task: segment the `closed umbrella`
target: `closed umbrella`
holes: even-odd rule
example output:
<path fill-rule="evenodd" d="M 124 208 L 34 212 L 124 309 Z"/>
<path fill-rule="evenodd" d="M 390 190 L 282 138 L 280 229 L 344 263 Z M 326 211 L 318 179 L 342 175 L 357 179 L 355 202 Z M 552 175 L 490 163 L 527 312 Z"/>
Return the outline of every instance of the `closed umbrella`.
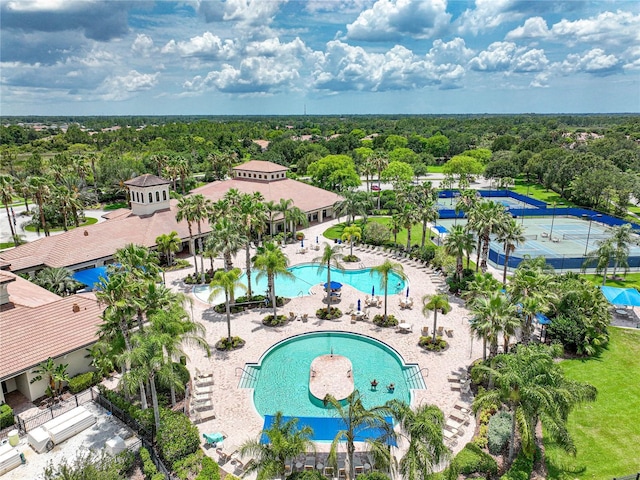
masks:
<path fill-rule="evenodd" d="M 316 237 L 316 244 L 320 243 L 319 242 L 319 239 L 317 235 Z"/>
<path fill-rule="evenodd" d="M 372 297 L 375 296 L 375 285 L 372 286 L 372 291 L 371 293 Z"/>
<path fill-rule="evenodd" d="M 301 247 L 304 248 L 304 239 L 301 239 Z"/>
<path fill-rule="evenodd" d="M 357 307 L 358 313 L 361 309 L 361 301 L 362 300 L 358 299 L 357 303 Z"/>
<path fill-rule="evenodd" d="M 406 298 L 410 297 L 409 296 L 409 287 L 407 287 L 406 292 Z"/>

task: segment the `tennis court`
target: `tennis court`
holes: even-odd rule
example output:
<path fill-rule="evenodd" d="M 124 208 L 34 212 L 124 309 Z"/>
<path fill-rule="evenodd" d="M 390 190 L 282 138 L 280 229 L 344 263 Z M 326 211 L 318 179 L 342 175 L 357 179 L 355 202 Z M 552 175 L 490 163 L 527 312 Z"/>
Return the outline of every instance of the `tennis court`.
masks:
<path fill-rule="evenodd" d="M 521 217 L 517 219 L 525 228 L 525 242 L 517 246 L 512 256 L 522 258 L 525 254 L 534 257 L 543 256 L 549 259 L 575 259 L 575 261 L 561 264 L 566 268 L 580 268 L 585 254 L 598 248 L 598 242 L 610 236 L 608 225 L 595 221 L 591 221 L 570 216 L 557 216 L 531 217 Z M 494 240 L 490 244 L 491 256 L 493 261 L 501 265 L 504 263 L 504 252 L 503 245 Z M 466 219 L 440 219 L 437 224 L 449 229 L 455 224 L 466 224 Z M 630 245 L 629 257 L 640 257 L 640 246 Z M 510 261 L 510 266 L 516 266 Z M 549 262 L 553 264 L 558 262 Z"/>
<path fill-rule="evenodd" d="M 498 196 L 494 197 L 484 197 L 484 200 L 489 200 L 502 205 L 508 209 L 534 209 L 538 207 L 519 199 L 507 196 Z M 439 210 L 449 210 L 454 209 L 457 202 L 457 198 L 452 197 L 450 198 L 438 198 L 437 205 Z"/>

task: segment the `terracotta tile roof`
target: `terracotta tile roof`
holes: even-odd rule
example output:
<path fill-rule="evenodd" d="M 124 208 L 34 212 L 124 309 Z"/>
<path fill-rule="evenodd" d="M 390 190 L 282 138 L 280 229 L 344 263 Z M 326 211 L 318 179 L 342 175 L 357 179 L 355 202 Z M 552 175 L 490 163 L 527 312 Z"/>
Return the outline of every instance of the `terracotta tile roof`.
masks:
<path fill-rule="evenodd" d="M 8 272 L 4 271 L 0 271 L 0 284 L 3 284 L 15 281 L 16 276 Z"/>
<path fill-rule="evenodd" d="M 295 206 L 306 212 L 331 207 L 336 201 L 343 200 L 340 196 L 332 192 L 291 179 L 285 179 L 269 182 L 253 182 L 249 180 L 237 179 L 231 179 L 223 181 L 214 182 L 195 189 L 191 192 L 201 194 L 213 201 L 220 200 L 229 189 L 234 188 L 243 193 L 250 193 L 257 192 L 261 193 L 266 201 L 273 201 L 277 203 L 281 199 L 292 199 Z"/>
<path fill-rule="evenodd" d="M 42 306 L 60 299 L 61 297 L 23 278 L 8 272 L 2 272 L 3 275 L 11 276 L 14 281 L 7 286 L 7 290 L 10 304 L 3 305 L 2 308 L 6 310 L 11 308 L 22 307 L 34 308 Z"/>
<path fill-rule="evenodd" d="M 155 175 L 149 174 L 144 174 L 124 182 L 125 185 L 142 187 L 149 186 L 153 186 L 169 184 L 172 182 L 162 178 Z"/>
<path fill-rule="evenodd" d="M 280 172 L 284 170 L 288 170 L 288 168 L 284 166 L 272 162 L 266 161 L 252 160 L 232 168 L 235 170 L 247 171 L 248 170 L 257 172 L 268 173 Z"/>
<path fill-rule="evenodd" d="M 18 272 L 46 266 L 53 267 L 68 267 L 73 269 L 76 265 L 111 257 L 116 250 L 131 243 L 148 247 L 154 247 L 158 236 L 175 230 L 180 238 L 185 239 L 189 237 L 187 221 L 178 223 L 175 219 L 177 208 L 177 200 L 172 200 L 170 209 L 159 211 L 150 216 L 140 217 L 131 214 L 88 226 L 75 229 L 65 233 L 43 238 L 0 253 L 0 259 L 11 263 L 11 271 Z M 205 220 L 200 228 L 203 233 L 211 231 Z M 197 233 L 197 227 L 193 224 L 193 234 Z"/>
<path fill-rule="evenodd" d="M 30 369 L 50 357 L 55 358 L 90 345 L 96 341 L 96 333 L 101 322 L 101 314 L 104 307 L 99 305 L 93 294 L 81 294 L 59 299 L 42 306 L 33 308 L 19 307 L 2 312 L 0 316 L 0 381 Z M 76 313 L 72 310 L 75 303 L 80 308 Z"/>

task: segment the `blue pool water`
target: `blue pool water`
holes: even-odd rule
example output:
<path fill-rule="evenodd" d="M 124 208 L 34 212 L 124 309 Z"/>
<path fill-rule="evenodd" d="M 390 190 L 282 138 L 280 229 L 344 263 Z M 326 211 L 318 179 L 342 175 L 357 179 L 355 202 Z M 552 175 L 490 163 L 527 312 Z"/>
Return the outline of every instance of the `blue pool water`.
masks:
<path fill-rule="evenodd" d="M 322 402 L 312 397 L 309 391 L 310 364 L 316 357 L 332 353 L 348 357 L 352 363 L 354 387 L 361 393 L 364 405 L 368 408 L 384 404 L 387 400 L 396 399 L 410 403 L 410 390 L 405 378 L 405 372 L 409 367 L 405 365 L 400 355 L 388 345 L 366 336 L 345 332 L 313 332 L 287 339 L 275 345 L 263 355 L 258 365 L 253 368 L 246 366 L 257 379 L 254 386 L 254 404 L 260 415 L 271 415 L 281 410 L 285 416 L 333 417 L 335 413 L 332 409 L 323 407 Z M 376 391 L 371 390 L 370 381 L 375 378 L 379 383 Z M 395 384 L 394 393 L 389 393 L 386 387 L 390 382 Z"/>
<path fill-rule="evenodd" d="M 317 264 L 299 264 L 288 269 L 293 275 L 292 279 L 277 275 L 275 282 L 276 295 L 291 298 L 308 294 L 311 287 L 320 283 L 325 283 L 327 279 L 327 273 L 326 268 L 319 269 Z M 383 295 L 383 290 L 380 282 L 382 277 L 376 272 L 370 275 L 371 269 L 341 270 L 331 268 L 331 280 L 349 285 L 366 294 L 371 294 L 373 286 L 377 295 Z M 399 294 L 406 286 L 405 281 L 393 272 L 389 275 L 388 284 L 388 294 Z M 267 289 L 267 281 L 266 276 L 257 281 L 257 272 L 252 272 L 252 289 L 255 294 L 265 294 Z M 210 288 L 206 285 L 194 287 L 194 293 L 201 301 L 208 302 Z M 224 295 L 221 294 L 210 302 L 216 304 L 224 302 Z M 246 273 L 240 280 L 246 287 Z M 244 295 L 244 291 L 236 291 L 236 296 Z"/>

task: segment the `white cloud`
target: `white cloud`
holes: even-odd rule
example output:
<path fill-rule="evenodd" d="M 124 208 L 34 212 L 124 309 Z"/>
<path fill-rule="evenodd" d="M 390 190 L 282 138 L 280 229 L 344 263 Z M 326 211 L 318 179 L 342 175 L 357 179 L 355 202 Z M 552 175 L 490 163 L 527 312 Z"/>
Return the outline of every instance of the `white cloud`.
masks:
<path fill-rule="evenodd" d="M 599 48 L 594 48 L 582 54 L 569 54 L 564 61 L 560 63 L 559 68 L 560 72 L 565 75 L 569 75 L 584 72 L 599 75 L 605 75 L 610 74 L 621 67 L 621 61 L 614 55 L 605 53 L 605 51 Z"/>
<path fill-rule="evenodd" d="M 473 55 L 473 50 L 467 48 L 464 39 L 457 37 L 449 42 L 445 42 L 439 39 L 435 40 L 432 47 L 425 56 L 426 59 L 431 62 L 436 64 L 459 63 L 466 63 Z"/>
<path fill-rule="evenodd" d="M 634 45 L 623 52 L 623 56 L 625 63 L 622 67 L 626 70 L 631 70 L 640 69 L 640 45 Z"/>
<path fill-rule="evenodd" d="M 130 70 L 127 75 L 117 76 L 111 76 L 105 79 L 100 89 L 103 92 L 101 96 L 105 100 L 118 101 L 125 100 L 132 97 L 137 92 L 149 90 L 158 84 L 159 73 L 149 74 L 140 73 L 135 70 Z"/>
<path fill-rule="evenodd" d="M 132 54 L 144 57 L 148 57 L 156 50 L 154 47 L 154 43 L 151 37 L 145 34 L 137 34 L 136 38 L 131 47 Z"/>
<path fill-rule="evenodd" d="M 559 41 L 567 41 L 571 44 L 583 43 L 596 44 L 625 45 L 633 42 L 640 43 L 640 15 L 635 15 L 630 12 L 616 11 L 618 12 L 604 12 L 595 17 L 571 21 L 564 19 L 553 25 L 550 31 L 553 38 Z"/>
<path fill-rule="evenodd" d="M 7 8 L 14 11 L 25 12 L 48 12 L 73 10 L 77 7 L 83 4 L 97 3 L 89 0 L 85 1 L 75 0 L 20 0 L 18 1 L 11 1 L 7 2 Z"/>
<path fill-rule="evenodd" d="M 475 5 L 475 9 L 468 9 L 461 15 L 457 21 L 460 33 L 470 33 L 477 35 L 478 33 L 493 29 L 505 22 L 519 20 L 524 15 L 513 7 L 518 2 L 515 0 L 476 0 Z"/>
<path fill-rule="evenodd" d="M 198 0 L 197 4 L 198 11 L 204 15 L 207 22 L 212 22 L 231 21 L 243 24 L 259 26 L 271 23 L 282 4 L 287 2 L 287 0 L 231 0 L 224 1 L 218 0 Z"/>
<path fill-rule="evenodd" d="M 313 73 L 315 87 L 322 90 L 333 90 L 382 91 L 421 88 L 428 85 L 435 85 L 445 88 L 457 87 L 457 82 L 461 80 L 465 72 L 461 65 L 453 63 L 437 63 L 432 60 L 438 56 L 440 50 L 446 50 L 446 44 L 440 43 L 432 49 L 429 56 L 419 57 L 405 47 L 397 45 L 385 53 L 371 53 L 358 46 L 354 46 L 335 40 L 327 44 L 326 52 L 321 54 Z"/>
<path fill-rule="evenodd" d="M 380 41 L 399 38 L 405 35 L 421 38 L 430 38 L 442 32 L 448 27 L 451 16 L 446 10 L 446 0 L 378 0 L 371 8 L 363 11 L 353 23 L 347 25 L 347 37 L 350 39 L 372 41 Z"/>
<path fill-rule="evenodd" d="M 180 41 L 170 40 L 161 50 L 162 53 L 177 53 L 182 56 L 187 57 L 193 56 L 214 59 L 223 59 L 227 60 L 233 58 L 237 52 L 237 48 L 232 40 L 224 40 L 208 31 L 199 36 L 193 37 L 187 41 Z"/>
<path fill-rule="evenodd" d="M 479 71 L 530 72 L 537 72 L 542 70 L 548 66 L 548 61 L 543 50 L 536 49 L 528 50 L 524 47 L 518 47 L 514 42 L 493 42 L 486 50 L 481 52 L 469 62 L 469 67 L 473 70 Z"/>
<path fill-rule="evenodd" d="M 509 32 L 505 37 L 506 40 L 531 39 L 542 39 L 549 36 L 549 30 L 546 21 L 541 17 L 533 17 L 526 20 L 523 26 L 520 26 Z"/>

